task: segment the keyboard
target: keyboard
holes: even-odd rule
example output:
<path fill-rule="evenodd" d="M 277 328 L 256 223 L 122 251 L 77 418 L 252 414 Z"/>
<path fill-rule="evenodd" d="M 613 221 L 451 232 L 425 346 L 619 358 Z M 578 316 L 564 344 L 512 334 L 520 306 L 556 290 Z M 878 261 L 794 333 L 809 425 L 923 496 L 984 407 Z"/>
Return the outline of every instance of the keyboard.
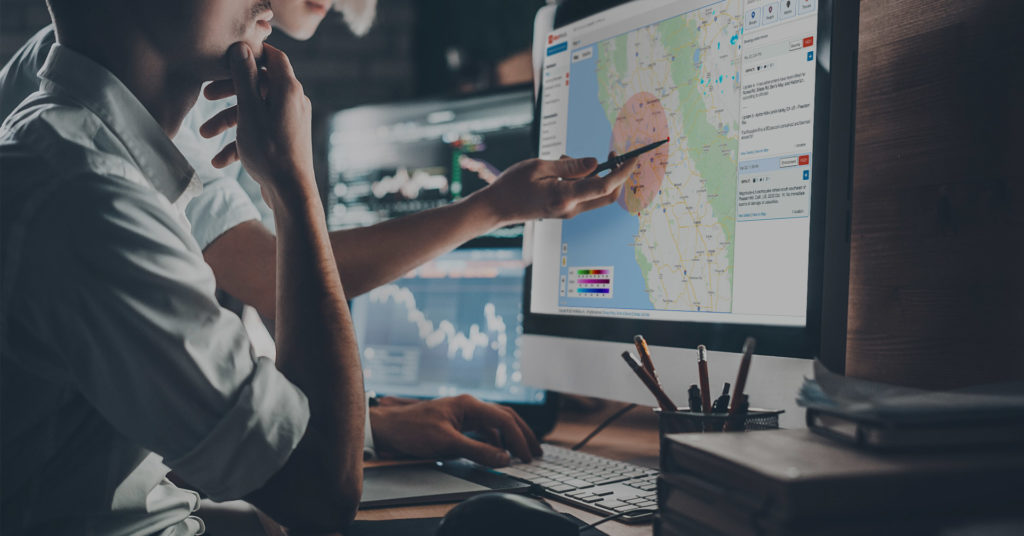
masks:
<path fill-rule="evenodd" d="M 628 524 L 652 520 L 656 507 L 656 490 L 657 470 L 612 460 L 549 444 L 542 444 L 544 456 L 530 463 L 514 462 L 509 467 L 494 469 L 504 474 L 540 487 L 545 496 L 604 516 L 625 513 L 619 520 Z M 632 514 L 627 512 L 638 511 Z"/>

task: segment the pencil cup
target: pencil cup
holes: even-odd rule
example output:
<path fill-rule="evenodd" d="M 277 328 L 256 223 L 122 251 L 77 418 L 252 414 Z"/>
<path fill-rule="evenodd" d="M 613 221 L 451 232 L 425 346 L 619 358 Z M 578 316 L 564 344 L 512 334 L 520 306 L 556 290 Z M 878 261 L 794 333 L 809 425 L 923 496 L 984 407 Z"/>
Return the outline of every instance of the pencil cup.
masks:
<path fill-rule="evenodd" d="M 659 417 L 659 436 L 676 433 L 707 432 L 721 432 L 730 418 L 727 413 L 704 413 L 679 410 L 675 411 L 666 411 L 655 407 L 654 411 Z M 737 423 L 732 429 L 739 431 L 746 431 L 775 429 L 779 428 L 779 416 L 784 410 L 751 409 L 743 416 L 733 416 L 742 420 L 742 427 Z"/>

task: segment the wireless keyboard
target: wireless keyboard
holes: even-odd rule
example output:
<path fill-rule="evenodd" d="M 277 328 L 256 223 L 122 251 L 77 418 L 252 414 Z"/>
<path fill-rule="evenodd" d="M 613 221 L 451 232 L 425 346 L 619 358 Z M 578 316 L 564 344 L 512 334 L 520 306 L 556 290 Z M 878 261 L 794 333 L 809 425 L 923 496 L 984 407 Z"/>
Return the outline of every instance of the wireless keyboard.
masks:
<path fill-rule="evenodd" d="M 657 470 L 612 460 L 549 444 L 542 444 L 544 456 L 529 463 L 515 463 L 496 471 L 540 487 L 545 495 L 556 500 L 603 515 L 625 513 L 619 520 L 628 523 L 635 523 L 652 519 L 656 508 L 656 488 Z"/>

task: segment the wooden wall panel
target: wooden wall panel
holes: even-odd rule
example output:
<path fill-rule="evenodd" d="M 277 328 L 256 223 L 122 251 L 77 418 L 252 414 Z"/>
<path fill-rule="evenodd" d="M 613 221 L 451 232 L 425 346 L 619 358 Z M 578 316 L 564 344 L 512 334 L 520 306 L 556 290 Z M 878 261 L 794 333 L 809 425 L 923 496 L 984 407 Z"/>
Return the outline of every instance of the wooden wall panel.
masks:
<path fill-rule="evenodd" d="M 863 0 L 861 12 L 853 207 L 847 373 L 852 376 L 930 388 L 941 388 L 1024 377 L 1024 235 L 1024 3 L 1008 0 L 987 0 L 967 2 L 916 0 Z"/>

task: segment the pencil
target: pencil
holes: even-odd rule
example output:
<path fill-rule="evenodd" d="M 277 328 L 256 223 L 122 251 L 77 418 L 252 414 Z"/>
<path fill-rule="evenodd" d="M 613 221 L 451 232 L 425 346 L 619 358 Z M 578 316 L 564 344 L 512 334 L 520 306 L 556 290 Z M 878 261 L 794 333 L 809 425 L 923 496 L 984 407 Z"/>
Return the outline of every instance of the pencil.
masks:
<path fill-rule="evenodd" d="M 743 348 L 743 354 L 734 388 L 732 399 L 732 403 L 729 410 L 730 415 L 734 414 L 742 403 L 742 399 L 739 395 L 743 394 L 749 370 L 752 355 L 756 346 L 756 340 L 752 337 L 748 337 L 745 341 Z"/>
<path fill-rule="evenodd" d="M 702 407 L 702 411 L 705 413 L 711 412 L 712 409 L 708 371 L 708 364 L 706 358 L 706 347 L 703 345 L 698 345 L 697 349 L 698 353 L 698 367 Z"/>
<path fill-rule="evenodd" d="M 634 356 L 630 352 L 626 351 L 621 354 L 622 357 L 633 371 L 641 380 L 648 389 L 655 397 L 658 402 L 659 407 L 664 411 L 676 411 L 677 407 L 667 395 L 657 384 L 653 378 L 641 366 Z"/>
<path fill-rule="evenodd" d="M 654 367 L 649 348 L 646 341 L 642 335 L 639 334 L 634 336 L 634 342 L 638 352 L 643 368 L 649 372 L 657 382 L 658 378 L 655 372 Z"/>

